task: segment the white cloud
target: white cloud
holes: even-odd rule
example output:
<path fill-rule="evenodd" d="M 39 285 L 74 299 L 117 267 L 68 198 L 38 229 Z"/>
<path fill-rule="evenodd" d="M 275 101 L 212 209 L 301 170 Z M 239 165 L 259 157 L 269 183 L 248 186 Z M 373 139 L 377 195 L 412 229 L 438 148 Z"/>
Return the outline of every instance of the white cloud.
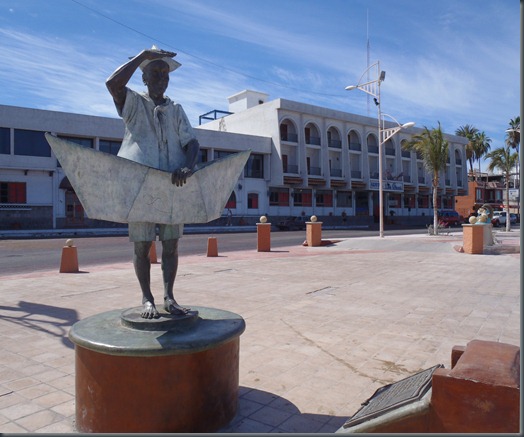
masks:
<path fill-rule="evenodd" d="M 109 115 L 108 110 L 111 100 L 107 98 L 104 84 L 106 73 L 101 66 L 100 58 L 84 53 L 81 48 L 65 41 L 17 32 L 11 29 L 0 29 L 0 35 L 6 43 L 0 53 L 0 63 L 5 66 L 0 72 L 0 82 L 5 84 L 6 91 L 3 97 L 4 102 L 8 104 L 11 98 L 16 99 L 16 94 L 22 90 L 26 94 L 33 97 L 40 107 L 103 115 Z M 103 103 L 106 99 L 107 104 Z"/>

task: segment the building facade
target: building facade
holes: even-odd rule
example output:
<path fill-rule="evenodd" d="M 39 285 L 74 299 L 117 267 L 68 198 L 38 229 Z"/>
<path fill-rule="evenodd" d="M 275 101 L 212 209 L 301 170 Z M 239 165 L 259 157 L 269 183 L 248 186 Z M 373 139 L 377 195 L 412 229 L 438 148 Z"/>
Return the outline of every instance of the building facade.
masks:
<path fill-rule="evenodd" d="M 468 217 L 472 215 L 476 215 L 478 208 L 485 204 L 489 204 L 495 211 L 501 211 L 505 209 L 508 203 L 506 196 L 505 179 L 504 175 L 492 175 L 475 171 L 468 174 L 468 184 L 469 188 L 468 195 L 456 198 L 456 211 L 464 217 Z M 510 212 L 519 214 L 520 209 L 519 200 L 519 190 L 512 187 L 514 182 L 510 182 L 509 199 L 509 204 Z"/>
<path fill-rule="evenodd" d="M 0 105 L 0 229 L 44 229 L 82 227 L 104 227 L 123 226 L 115 223 L 88 219 L 78 198 L 44 136 L 45 131 L 84 146 L 116 155 L 122 142 L 124 127 L 122 120 L 118 118 L 99 117 L 84 115 Z M 240 211 L 248 208 L 248 197 L 241 194 L 248 191 L 266 193 L 267 178 L 259 172 L 259 168 L 269 168 L 269 159 L 271 151 L 271 140 L 267 137 L 195 129 L 201 147 L 199 162 L 206 162 L 238 151 L 250 149 L 252 154 L 235 190 L 237 194 L 236 208 Z"/>
<path fill-rule="evenodd" d="M 261 208 L 271 217 L 306 215 L 315 215 L 336 223 L 368 224 L 379 221 L 379 145 L 376 119 L 283 99 L 268 101 L 266 94 L 248 90 L 229 97 L 229 115 L 203 124 L 202 128 L 218 131 L 270 136 L 272 144 L 266 202 Z M 402 150 L 402 143 L 421 130 L 417 128 L 409 128 L 398 133 L 382 147 L 384 205 L 384 215 L 392 221 L 407 223 L 426 223 L 433 214 L 431 175 L 427 173 L 423 162 L 416 153 Z M 446 134 L 449 145 L 449 156 L 445 171 L 441 173 L 437 208 L 454 209 L 456 197 L 467 195 L 468 189 L 465 151 L 466 139 L 457 136 Z"/>
<path fill-rule="evenodd" d="M 252 153 L 224 210 L 224 224 L 230 215 L 234 224 L 255 224 L 261 215 L 267 215 L 273 224 L 282 217 L 316 215 L 325 222 L 337 225 L 369 225 L 379 221 L 379 151 L 376 119 L 283 99 L 269 101 L 266 94 L 253 91 L 244 91 L 229 98 L 229 111 L 211 111 L 224 116 L 194 128 L 201 146 L 200 162 L 217 159 L 238 151 L 251 149 Z M 113 154 L 117 153 L 123 137 L 124 127 L 121 119 L 67 113 L 0 105 L 0 229 L 37 229 L 120 225 L 89 219 L 61 167 L 44 137 L 46 131 L 87 147 Z M 399 132 L 382 147 L 383 170 L 384 213 L 389 220 L 399 223 L 427 224 L 433 214 L 431 178 L 416 153 L 402 150 L 401 143 L 422 130 L 412 128 Z M 438 208 L 454 209 L 456 197 L 468 194 L 468 185 L 464 138 L 446 134 L 450 147 L 448 163 L 442 174 L 438 195 Z"/>

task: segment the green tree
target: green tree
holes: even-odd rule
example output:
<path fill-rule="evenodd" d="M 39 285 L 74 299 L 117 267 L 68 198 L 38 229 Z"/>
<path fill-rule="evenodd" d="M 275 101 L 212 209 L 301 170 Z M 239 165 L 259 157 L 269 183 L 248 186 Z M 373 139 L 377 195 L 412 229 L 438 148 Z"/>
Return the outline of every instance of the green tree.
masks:
<path fill-rule="evenodd" d="M 518 185 L 515 186 L 520 189 L 520 154 L 519 150 L 520 140 L 520 116 L 518 116 L 514 119 L 511 119 L 509 123 L 508 129 L 506 131 L 506 137 L 505 141 L 506 145 L 515 150 L 519 157 L 516 168 L 517 177 Z"/>
<path fill-rule="evenodd" d="M 508 128 L 506 132 L 506 137 L 505 141 L 506 145 L 516 150 L 517 153 L 519 153 L 520 137 L 520 115 L 515 118 L 510 120 Z"/>
<path fill-rule="evenodd" d="M 429 129 L 425 126 L 422 133 L 413 136 L 411 141 L 405 142 L 402 146 L 403 149 L 416 151 L 421 157 L 428 172 L 432 174 L 433 202 L 434 213 L 433 222 L 433 234 L 438 236 L 438 189 L 440 181 L 440 172 L 445 170 L 447 159 L 449 155 L 449 142 L 445 139 L 439 121 L 438 128 Z"/>
<path fill-rule="evenodd" d="M 475 159 L 475 153 L 474 142 L 476 134 L 479 132 L 477 128 L 468 124 L 459 127 L 454 133 L 458 136 L 464 137 L 468 139 L 468 143 L 466 146 L 466 158 L 469 162 L 470 166 L 470 172 L 473 173 L 473 163 Z"/>
<path fill-rule="evenodd" d="M 505 207 L 506 213 L 506 231 L 510 231 L 509 193 L 509 186 L 510 176 L 518 161 L 518 153 L 511 153 L 510 147 L 507 146 L 503 148 L 497 148 L 486 155 L 486 158 L 490 160 L 488 167 L 489 171 L 498 170 L 505 176 L 506 202 Z"/>
<path fill-rule="evenodd" d="M 491 139 L 486 135 L 484 131 L 478 132 L 474 135 L 473 140 L 473 159 L 478 161 L 479 167 L 479 174 L 481 170 L 480 163 L 481 165 L 481 160 L 489 151 L 491 147 Z"/>

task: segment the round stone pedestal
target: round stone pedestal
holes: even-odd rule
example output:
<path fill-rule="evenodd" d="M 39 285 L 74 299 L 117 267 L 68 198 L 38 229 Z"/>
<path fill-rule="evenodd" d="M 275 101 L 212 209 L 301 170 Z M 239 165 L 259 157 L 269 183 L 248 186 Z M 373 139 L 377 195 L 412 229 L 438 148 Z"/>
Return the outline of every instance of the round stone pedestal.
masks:
<path fill-rule="evenodd" d="M 194 307 L 188 315 L 178 317 L 163 312 L 159 319 L 146 320 L 140 317 L 141 307 L 124 310 L 114 310 L 93 316 L 76 323 L 70 330 L 69 337 L 75 345 L 76 427 L 78 431 L 100 433 L 213 432 L 228 424 L 235 415 L 238 401 L 239 339 L 245 328 L 245 323 L 241 316 L 227 311 L 203 307 Z"/>

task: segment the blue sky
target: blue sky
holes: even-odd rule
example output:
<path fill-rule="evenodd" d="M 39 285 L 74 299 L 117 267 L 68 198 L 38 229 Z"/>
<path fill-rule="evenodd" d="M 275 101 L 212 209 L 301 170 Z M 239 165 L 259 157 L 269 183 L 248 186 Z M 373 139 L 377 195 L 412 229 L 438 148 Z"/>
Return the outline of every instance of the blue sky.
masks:
<path fill-rule="evenodd" d="M 227 97 L 245 89 L 269 93 L 269 99 L 283 98 L 364 115 L 377 116 L 374 105 L 368 107 L 366 95 L 358 90 L 348 92 L 343 88 L 357 83 L 367 66 L 367 42 L 369 36 L 371 65 L 378 60 L 387 74 L 381 88 L 382 110 L 402 122 L 415 121 L 418 127 L 436 127 L 439 120 L 445 132 L 452 133 L 460 126 L 470 123 L 492 138 L 492 148 L 502 147 L 509 120 L 520 114 L 520 2 L 514 0 L 106 0 L 0 0 L 0 87 L 0 104 L 115 117 L 116 112 L 104 82 L 111 73 L 130 57 L 153 45 L 176 52 L 182 67 L 172 74 L 167 94 L 183 105 L 193 125 L 198 125 L 198 116 L 213 109 L 228 110 Z M 137 72 L 129 85 L 136 89 L 144 89 Z"/>

